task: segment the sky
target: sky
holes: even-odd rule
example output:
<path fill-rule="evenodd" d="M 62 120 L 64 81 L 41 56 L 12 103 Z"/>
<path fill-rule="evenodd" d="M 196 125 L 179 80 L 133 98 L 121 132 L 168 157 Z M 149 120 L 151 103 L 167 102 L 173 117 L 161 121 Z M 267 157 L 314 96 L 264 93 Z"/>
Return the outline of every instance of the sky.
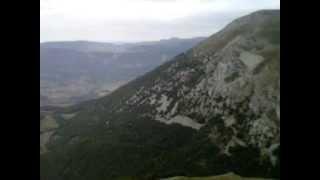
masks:
<path fill-rule="evenodd" d="M 107 42 L 129 42 L 148 41 L 172 38 L 172 37 L 187 38 L 209 36 L 216 32 L 236 18 L 261 9 L 280 9 L 280 0 L 40 0 L 40 42 L 51 41 L 70 41 L 81 40 Z"/>

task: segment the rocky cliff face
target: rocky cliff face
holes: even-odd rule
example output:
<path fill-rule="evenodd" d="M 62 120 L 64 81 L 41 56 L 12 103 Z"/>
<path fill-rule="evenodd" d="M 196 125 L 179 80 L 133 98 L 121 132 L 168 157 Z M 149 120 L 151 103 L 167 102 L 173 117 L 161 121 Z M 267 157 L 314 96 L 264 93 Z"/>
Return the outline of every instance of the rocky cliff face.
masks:
<path fill-rule="evenodd" d="M 50 179 L 52 171 L 50 164 L 63 156 L 61 151 L 70 151 L 81 147 L 81 150 L 87 149 L 92 154 L 99 152 L 101 156 L 112 168 L 113 173 L 120 171 L 118 175 L 122 173 L 138 174 L 145 178 L 182 175 L 205 175 L 233 171 L 241 175 L 250 176 L 277 176 L 279 163 L 278 155 L 280 148 L 280 11 L 260 11 L 236 20 L 221 31 L 212 36 L 187 52 L 180 55 L 151 72 L 121 87 L 106 97 L 94 101 L 90 103 L 69 109 L 67 113 L 75 113 L 75 116 L 65 121 L 61 115 L 59 130 L 51 137 L 49 152 L 42 155 L 43 164 L 43 177 Z M 131 148 L 132 152 L 128 153 L 121 158 L 128 160 L 133 153 L 135 158 L 141 153 L 147 156 L 142 159 L 138 159 L 140 165 L 124 170 L 128 167 L 117 169 L 119 164 L 108 160 L 117 157 L 114 151 L 108 151 L 109 146 L 123 151 L 120 147 Z M 74 173 L 81 173 L 75 164 L 73 168 L 64 168 L 56 171 L 66 175 L 55 176 L 61 178 L 68 176 L 76 177 Z M 92 162 L 92 158 L 84 158 L 83 162 Z M 109 171 L 108 167 L 102 167 L 100 172 Z M 148 169 L 148 173 L 143 172 Z"/>

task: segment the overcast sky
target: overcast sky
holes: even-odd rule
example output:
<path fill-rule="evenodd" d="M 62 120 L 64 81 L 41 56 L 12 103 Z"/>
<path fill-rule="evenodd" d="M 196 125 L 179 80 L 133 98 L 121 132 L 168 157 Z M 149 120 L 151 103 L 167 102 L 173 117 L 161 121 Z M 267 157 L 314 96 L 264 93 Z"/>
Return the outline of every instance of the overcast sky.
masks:
<path fill-rule="evenodd" d="M 113 42 L 123 42 L 144 41 L 164 39 L 175 37 L 186 38 L 211 35 L 236 18 L 254 11 L 262 9 L 280 9 L 280 0 L 40 0 L 40 42 L 49 41 L 83 40 Z"/>

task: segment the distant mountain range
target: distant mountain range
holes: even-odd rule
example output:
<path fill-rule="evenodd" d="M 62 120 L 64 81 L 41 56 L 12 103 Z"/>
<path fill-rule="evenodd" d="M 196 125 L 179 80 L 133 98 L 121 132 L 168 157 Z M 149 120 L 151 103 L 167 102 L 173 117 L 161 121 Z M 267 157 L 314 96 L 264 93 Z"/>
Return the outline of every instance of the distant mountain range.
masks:
<path fill-rule="evenodd" d="M 79 180 L 100 179 L 156 179 L 167 178 L 180 179 L 176 176 L 197 177 L 210 176 L 233 172 L 241 176 L 231 175 L 232 178 L 251 177 L 280 178 L 280 10 L 263 10 L 248 15 L 235 20 L 220 31 L 191 48 L 168 61 L 164 61 L 159 67 L 125 84 L 104 97 L 84 102 L 70 107 L 58 109 L 52 113 L 40 115 L 40 142 L 40 175 L 42 180 L 60 180 L 75 179 Z M 150 47 L 136 46 L 132 48 L 146 53 L 153 52 Z M 150 62 L 147 55 L 144 62 Z M 115 64 L 110 63 L 115 67 L 122 69 Z"/>
<path fill-rule="evenodd" d="M 40 44 L 40 89 L 41 93 L 40 102 L 40 106 L 53 105 L 57 106 L 68 105 L 102 96 L 113 90 L 123 84 L 141 75 L 190 48 L 205 39 L 200 37 L 199 38 L 185 39 L 174 38 L 170 39 L 150 42 L 130 43 L 123 43 L 119 44 L 95 42 L 83 41 L 59 42 L 46 42 Z"/>

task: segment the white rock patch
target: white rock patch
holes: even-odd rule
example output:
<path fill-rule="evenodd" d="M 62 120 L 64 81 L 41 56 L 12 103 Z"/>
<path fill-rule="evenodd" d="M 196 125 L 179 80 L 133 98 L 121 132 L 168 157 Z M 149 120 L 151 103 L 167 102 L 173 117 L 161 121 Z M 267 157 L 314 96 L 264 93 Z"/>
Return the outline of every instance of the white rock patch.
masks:
<path fill-rule="evenodd" d="M 248 67 L 250 71 L 254 69 L 257 65 L 261 63 L 264 59 L 263 57 L 249 52 L 241 52 L 240 57 L 239 57 L 242 62 Z"/>
<path fill-rule="evenodd" d="M 61 116 L 65 119 L 68 120 L 72 118 L 77 114 L 75 113 L 70 113 L 66 114 L 62 114 Z"/>
<path fill-rule="evenodd" d="M 40 121 L 40 132 L 42 132 L 52 130 L 58 128 L 59 125 L 58 124 L 55 119 L 50 116 L 46 116 L 43 120 Z"/>
<path fill-rule="evenodd" d="M 234 117 L 232 116 L 228 118 L 226 118 L 224 122 L 226 127 L 229 127 L 233 125 L 233 123 L 234 125 L 236 121 Z"/>
<path fill-rule="evenodd" d="M 183 126 L 190 127 L 194 129 L 199 130 L 203 125 L 199 123 L 196 122 L 190 118 L 185 116 L 178 115 L 166 122 L 166 124 L 170 124 L 175 123 L 179 124 Z"/>
<path fill-rule="evenodd" d="M 150 98 L 149 96 L 150 105 L 152 105 L 156 103 L 156 96 L 154 93 Z"/>
<path fill-rule="evenodd" d="M 174 106 L 171 110 L 170 115 L 172 116 L 176 113 L 178 106 L 178 102 L 176 102 Z"/>
<path fill-rule="evenodd" d="M 40 136 L 40 154 L 42 154 L 46 152 L 47 152 L 46 144 L 48 143 L 50 139 L 54 132 L 55 131 L 47 131 L 49 132 L 41 133 Z"/>
<path fill-rule="evenodd" d="M 199 123 L 198 123 L 193 120 L 190 118 L 186 116 L 178 115 L 170 119 L 169 120 L 165 118 L 158 115 L 156 115 L 155 120 L 156 120 L 169 125 L 172 124 L 178 124 L 183 126 L 192 128 L 198 130 L 204 125 Z"/>
<path fill-rule="evenodd" d="M 166 112 L 167 110 L 167 108 L 170 104 L 172 100 L 168 100 L 168 97 L 166 95 L 162 95 L 160 100 L 159 103 L 160 105 L 161 103 L 160 107 L 158 107 L 156 108 L 157 112 Z"/>
<path fill-rule="evenodd" d="M 273 154 L 273 151 L 281 145 L 278 143 L 276 144 L 272 144 L 268 150 L 268 155 L 269 153 L 270 160 L 273 166 L 276 164 L 277 156 L 276 158 Z"/>

